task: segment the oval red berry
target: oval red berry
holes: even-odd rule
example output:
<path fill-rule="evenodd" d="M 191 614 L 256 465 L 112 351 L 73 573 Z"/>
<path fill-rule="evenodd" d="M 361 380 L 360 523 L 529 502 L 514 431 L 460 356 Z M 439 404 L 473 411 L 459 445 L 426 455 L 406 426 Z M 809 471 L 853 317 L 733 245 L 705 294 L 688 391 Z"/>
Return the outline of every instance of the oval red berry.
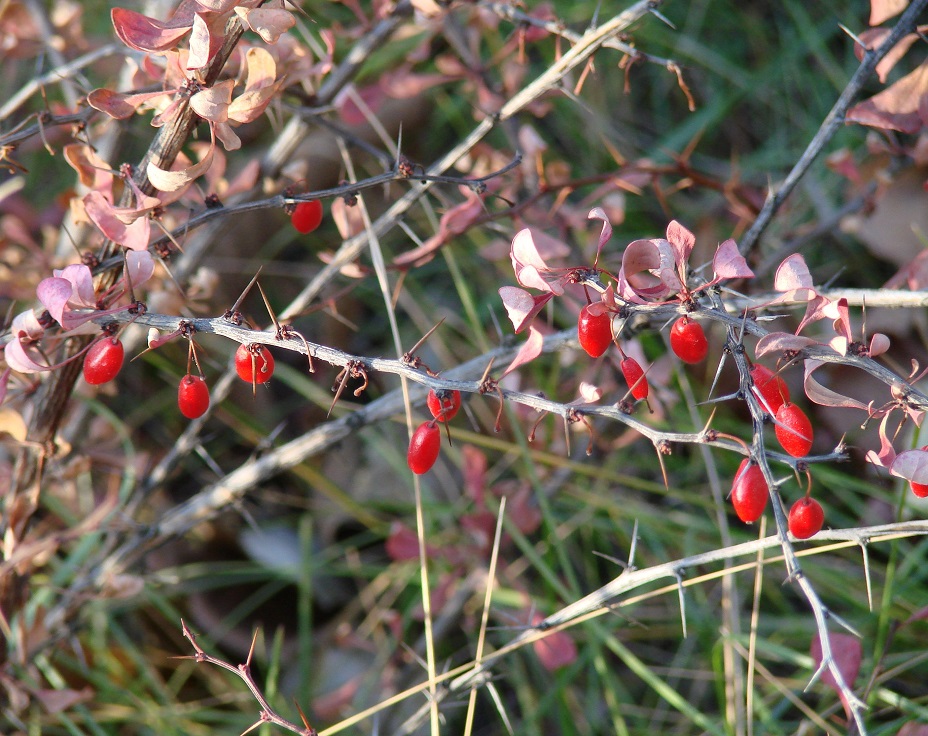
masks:
<path fill-rule="evenodd" d="M 435 421 L 430 421 L 422 424 L 418 427 L 411 438 L 407 454 L 407 462 L 411 471 L 416 474 L 423 474 L 429 471 L 435 463 L 439 455 L 441 440 L 440 429 Z"/>
<path fill-rule="evenodd" d="M 776 413 L 775 435 L 786 453 L 794 457 L 805 457 L 811 449 L 813 442 L 813 430 L 810 420 L 796 404 L 784 403 Z"/>
<path fill-rule="evenodd" d="M 633 397 L 637 400 L 643 400 L 648 398 L 649 392 L 649 385 L 642 368 L 636 360 L 630 357 L 625 357 L 621 362 L 620 367 Z"/>
<path fill-rule="evenodd" d="M 114 379 L 119 372 L 124 362 L 124 346 L 117 337 L 108 337 L 100 340 L 92 345 L 86 353 L 83 365 L 83 377 L 88 384 L 97 385 L 106 383 Z"/>
<path fill-rule="evenodd" d="M 208 386 L 202 377 L 188 374 L 181 379 L 178 389 L 178 406 L 183 416 L 189 419 L 194 419 L 200 417 L 207 411 L 210 402 Z"/>
<path fill-rule="evenodd" d="M 318 228 L 322 221 L 323 217 L 323 207 L 321 202 L 317 200 L 309 200 L 297 204 L 291 216 L 291 221 L 294 228 L 302 234 L 307 234 Z"/>
<path fill-rule="evenodd" d="M 592 305 L 585 305 L 581 311 L 578 320 L 578 338 L 582 347 L 592 358 L 601 357 L 612 343 L 613 339 L 610 314 L 604 311 L 600 312 L 591 311 Z"/>
<path fill-rule="evenodd" d="M 759 395 L 761 406 L 774 417 L 783 404 L 790 402 L 790 394 L 786 383 L 780 376 L 775 374 L 768 368 L 760 364 L 754 364 L 750 371 L 751 376 L 754 383 L 755 391 Z"/>
<path fill-rule="evenodd" d="M 822 507 L 816 500 L 809 497 L 803 497 L 795 502 L 788 513 L 788 527 L 791 534 L 799 539 L 807 539 L 815 535 L 821 530 L 824 520 L 824 512 Z"/>
<path fill-rule="evenodd" d="M 450 421 L 458 412 L 461 406 L 462 399 L 460 391 L 440 389 L 436 392 L 435 390 L 430 390 L 427 397 L 427 405 L 433 417 L 440 422 Z"/>
<path fill-rule="evenodd" d="M 741 520 L 747 523 L 753 523 L 761 517 L 766 506 L 769 496 L 767 484 L 760 467 L 746 458 L 741 463 L 736 474 L 731 493 L 731 499 L 735 512 Z"/>
<path fill-rule="evenodd" d="M 244 381 L 251 383 L 263 383 L 269 381 L 273 374 L 275 365 L 273 356 L 265 345 L 258 344 L 241 344 L 236 351 L 234 361 L 237 374 Z"/>
<path fill-rule="evenodd" d="M 708 342 L 703 329 L 701 325 L 685 316 L 680 316 L 671 328 L 670 337 L 671 350 L 684 362 L 690 364 L 700 363 L 708 354 Z"/>

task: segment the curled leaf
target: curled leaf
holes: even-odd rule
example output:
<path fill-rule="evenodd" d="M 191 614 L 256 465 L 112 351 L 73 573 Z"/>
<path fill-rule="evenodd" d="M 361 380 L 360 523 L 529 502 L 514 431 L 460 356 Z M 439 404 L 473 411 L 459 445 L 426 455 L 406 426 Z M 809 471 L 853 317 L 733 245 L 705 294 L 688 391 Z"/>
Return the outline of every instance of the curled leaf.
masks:
<path fill-rule="evenodd" d="M 234 7 L 235 11 L 249 29 L 255 32 L 268 44 L 275 44 L 281 35 L 295 25 L 295 19 L 292 13 L 282 8 L 254 8 Z"/>
<path fill-rule="evenodd" d="M 860 409 L 866 411 L 869 407 L 859 401 L 831 390 L 814 379 L 811 374 L 825 363 L 815 360 L 805 360 L 804 390 L 808 398 L 815 403 L 825 406 Z"/>
<path fill-rule="evenodd" d="M 113 8 L 110 13 L 116 35 L 129 47 L 141 51 L 156 53 L 173 48 L 178 42 L 190 29 L 189 25 L 177 25 L 170 23 L 166 24 L 131 10 L 120 8 Z"/>
<path fill-rule="evenodd" d="M 618 293 L 621 298 L 636 303 L 665 299 L 681 290 L 683 286 L 676 273 L 676 263 L 673 247 L 667 240 L 659 239 L 642 240 L 635 240 L 627 246 L 623 254 L 622 267 L 618 276 Z"/>
<path fill-rule="evenodd" d="M 610 222 L 604 210 L 600 207 L 596 207 L 588 212 L 588 219 L 597 219 L 602 220 L 603 224 L 598 241 L 595 258 L 595 262 L 598 262 L 601 251 L 605 244 L 611 237 L 613 230 Z"/>
<path fill-rule="evenodd" d="M 503 373 L 500 379 L 522 366 L 530 362 L 536 358 L 541 354 L 543 346 L 543 334 L 533 326 L 530 325 L 528 339 L 523 344 L 512 361 Z"/>
<path fill-rule="evenodd" d="M 228 79 L 217 83 L 211 87 L 202 89 L 190 98 L 190 107 L 202 118 L 215 122 L 225 122 L 229 116 L 229 106 L 232 100 L 232 92 L 234 85 L 234 80 Z"/>
<path fill-rule="evenodd" d="M 150 182 L 158 190 L 164 192 L 176 192 L 188 185 L 195 179 L 207 171 L 211 165 L 215 148 L 215 141 L 211 134 L 211 139 L 209 147 L 199 162 L 185 169 L 169 171 L 161 168 L 150 160 L 147 166 L 147 174 Z"/>
<path fill-rule="evenodd" d="M 115 119 L 125 119 L 131 117 L 139 107 L 153 99 L 166 96 L 164 91 L 130 94 L 124 94 L 103 88 L 99 88 L 92 91 L 87 97 L 88 105 L 106 114 Z"/>
<path fill-rule="evenodd" d="M 567 246 L 541 232 L 528 228 L 518 231 L 511 244 L 510 255 L 517 281 L 523 286 L 551 292 L 558 295 L 563 294 L 563 286 L 558 282 L 559 275 L 552 277 L 552 269 L 547 266 L 546 257 L 565 255 L 570 252 Z"/>
<path fill-rule="evenodd" d="M 881 447 L 878 453 L 872 450 L 867 451 L 866 456 L 867 461 L 879 467 L 890 467 L 895 459 L 896 454 L 887 433 L 887 424 L 892 413 L 888 412 L 882 417 L 879 429 L 879 435 Z"/>
<path fill-rule="evenodd" d="M 499 288 L 498 292 L 503 301 L 504 306 L 517 334 L 526 328 L 549 301 L 553 298 L 554 293 L 548 292 L 537 296 L 517 287 L 505 286 Z"/>

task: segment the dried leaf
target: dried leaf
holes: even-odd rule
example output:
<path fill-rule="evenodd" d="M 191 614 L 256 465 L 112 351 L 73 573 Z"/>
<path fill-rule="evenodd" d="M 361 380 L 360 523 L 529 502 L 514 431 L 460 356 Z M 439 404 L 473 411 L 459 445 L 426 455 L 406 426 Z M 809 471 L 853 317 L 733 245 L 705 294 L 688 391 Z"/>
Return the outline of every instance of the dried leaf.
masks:
<path fill-rule="evenodd" d="M 28 431 L 25 421 L 20 413 L 9 408 L 0 408 L 0 435 L 7 434 L 15 440 L 22 443 L 26 440 Z"/>
<path fill-rule="evenodd" d="M 928 98 L 928 62 L 924 62 L 914 70 L 877 94 L 851 108 L 845 118 L 846 122 L 856 122 L 867 126 L 913 134 L 925 127 L 928 114 L 925 103 Z"/>
<path fill-rule="evenodd" d="M 207 171 L 211 164 L 215 147 L 215 140 L 211 139 L 209 147 L 199 162 L 185 169 L 168 171 L 161 168 L 150 160 L 147 166 L 147 174 L 150 182 L 157 189 L 163 192 L 176 192 L 188 185 L 195 179 Z"/>
<path fill-rule="evenodd" d="M 292 13 L 287 10 L 279 8 L 252 8 L 234 7 L 235 11 L 249 29 L 257 33 L 265 43 L 275 44 L 281 35 L 295 25 L 295 19 Z"/>
<path fill-rule="evenodd" d="M 135 114 L 139 107 L 153 99 L 166 96 L 166 92 L 161 91 L 132 94 L 124 94 L 102 88 L 98 88 L 92 91 L 87 97 L 88 105 L 106 114 L 115 119 L 126 119 Z"/>
<path fill-rule="evenodd" d="M 918 38 L 918 35 L 913 33 L 905 36 L 877 63 L 876 72 L 881 83 L 885 83 L 888 74 L 897 63 L 903 57 Z M 866 50 L 878 48 L 893 31 L 889 28 L 874 28 L 863 31 L 858 38 L 865 43 L 866 48 L 857 42 L 854 46 L 854 54 L 860 62 Z"/>
<path fill-rule="evenodd" d="M 190 106 L 200 117 L 217 123 L 226 121 L 229 116 L 229 107 L 232 100 L 232 93 L 234 85 L 234 80 L 228 79 L 217 83 L 211 87 L 203 89 L 190 97 Z"/>
<path fill-rule="evenodd" d="M 869 25 L 874 26 L 880 25 L 887 20 L 894 17 L 903 11 L 909 5 L 909 0 L 871 0 L 870 5 L 870 9 Z"/>
<path fill-rule="evenodd" d="M 544 637 L 533 642 L 533 648 L 542 665 L 546 670 L 551 671 L 570 664 L 576 660 L 577 654 L 577 648 L 571 637 L 564 631 L 548 632 Z M 542 616 L 536 612 L 532 618 L 532 625 L 537 626 L 544 620 Z"/>

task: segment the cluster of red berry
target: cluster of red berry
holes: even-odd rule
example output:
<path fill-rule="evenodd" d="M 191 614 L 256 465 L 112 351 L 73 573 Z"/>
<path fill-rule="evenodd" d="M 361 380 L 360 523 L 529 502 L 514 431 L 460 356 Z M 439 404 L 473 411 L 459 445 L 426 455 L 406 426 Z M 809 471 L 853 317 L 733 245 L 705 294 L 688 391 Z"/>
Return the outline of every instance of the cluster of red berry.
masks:
<path fill-rule="evenodd" d="M 449 421 L 460 411 L 462 398 L 459 390 L 430 390 L 427 399 L 427 404 L 433 419 L 423 423 L 416 429 L 411 438 L 407 454 L 407 462 L 411 471 L 416 474 L 424 474 L 432 468 L 438 457 L 441 443 L 441 434 L 438 424 Z"/>
<path fill-rule="evenodd" d="M 92 385 L 101 385 L 113 380 L 122 368 L 125 355 L 124 347 L 119 337 L 106 337 L 91 345 L 86 354 L 83 365 L 83 375 L 86 382 Z M 242 345 L 237 350 L 235 356 L 235 366 L 237 374 L 242 380 L 254 385 L 269 381 L 274 371 L 274 359 L 267 347 L 259 344 Z M 181 378 L 178 388 L 178 406 L 182 415 L 189 419 L 198 418 L 206 412 L 210 403 L 209 390 L 203 375 L 192 375 L 189 371 Z"/>
<path fill-rule="evenodd" d="M 763 407 L 775 419 L 775 436 L 786 453 L 797 458 L 805 457 L 812 448 L 813 434 L 811 423 L 801 408 L 791 402 L 788 387 L 782 378 L 764 366 L 756 364 L 751 367 L 751 375 L 757 395 Z M 750 523 L 759 520 L 766 506 L 769 495 L 768 485 L 759 466 L 748 458 L 742 461 L 734 480 L 731 497 L 735 512 L 742 521 Z M 578 339 L 584 350 L 593 358 L 602 356 L 615 341 L 612 328 L 612 315 L 600 304 L 588 304 L 581 310 L 578 322 Z M 670 349 L 684 363 L 697 364 L 707 357 L 709 345 L 701 323 L 682 315 L 674 322 L 670 332 Z M 788 517 L 790 531 L 796 538 L 805 539 L 811 537 L 823 527 L 824 513 L 821 504 L 807 495 L 793 504 Z M 649 387 L 645 373 L 638 361 L 622 353 L 621 371 L 635 400 L 648 400 Z M 913 485 L 913 491 L 928 494 L 928 485 L 917 488 Z"/>

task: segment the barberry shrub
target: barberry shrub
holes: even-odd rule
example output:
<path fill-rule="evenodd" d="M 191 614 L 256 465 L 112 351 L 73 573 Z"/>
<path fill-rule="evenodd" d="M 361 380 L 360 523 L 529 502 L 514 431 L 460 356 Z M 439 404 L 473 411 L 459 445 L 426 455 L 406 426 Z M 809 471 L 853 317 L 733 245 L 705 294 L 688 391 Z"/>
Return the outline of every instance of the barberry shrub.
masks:
<path fill-rule="evenodd" d="M 0 98 L 0 521 L 1 733 L 242 733 L 258 725 L 283 732 L 488 733 L 723 733 L 922 733 L 923 709 L 928 461 L 925 439 L 924 242 L 923 0 L 843 8 L 799 2 L 731 7 L 670 2 L 489 2 L 303 3 L 185 0 L 158 6 L 8 2 L 0 5 L 4 73 Z"/>

